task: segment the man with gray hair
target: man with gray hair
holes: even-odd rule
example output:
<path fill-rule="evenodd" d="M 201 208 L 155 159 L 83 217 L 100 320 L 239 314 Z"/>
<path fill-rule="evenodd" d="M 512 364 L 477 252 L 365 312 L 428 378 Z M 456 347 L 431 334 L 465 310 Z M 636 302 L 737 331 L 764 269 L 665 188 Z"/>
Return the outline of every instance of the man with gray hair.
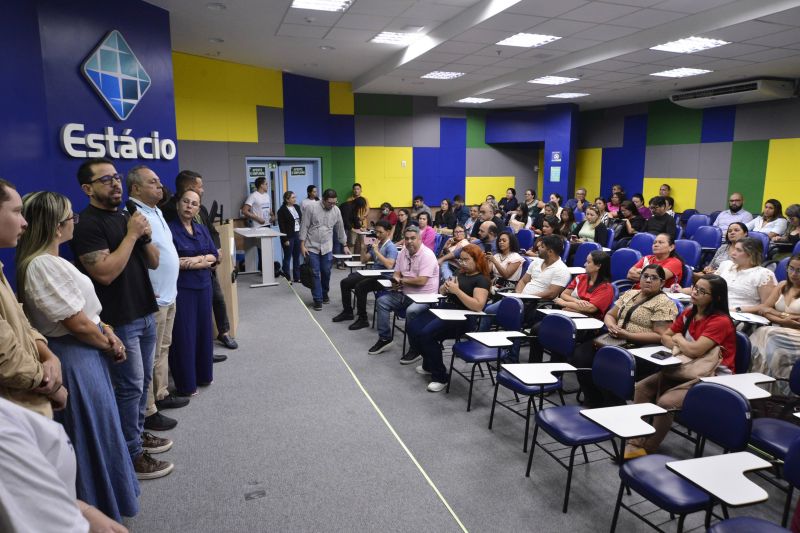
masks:
<path fill-rule="evenodd" d="M 479 221 L 476 221 L 470 234 L 470 238 L 476 239 L 480 239 L 479 230 L 483 222 L 490 221 L 494 222 L 497 230 L 497 234 L 503 231 L 506 227 L 502 217 L 496 212 L 498 211 L 496 205 L 490 202 L 484 202 L 479 209 Z"/>
<path fill-rule="evenodd" d="M 188 398 L 180 398 L 170 394 L 168 390 L 168 379 L 169 375 L 168 356 L 175 316 L 179 267 L 179 258 L 173 242 L 172 235 L 162 212 L 157 205 L 163 197 L 163 188 L 160 179 L 153 170 L 143 164 L 132 168 L 128 173 L 126 179 L 130 199 L 127 205 L 128 211 L 137 211 L 146 217 L 152 230 L 151 241 L 159 249 L 159 264 L 156 269 L 147 271 L 156 297 L 158 309 L 154 316 L 156 324 L 156 343 L 152 373 L 152 380 L 147 392 L 148 396 L 144 424 L 145 429 L 160 431 L 172 429 L 177 425 L 177 421 L 160 413 L 158 409 L 180 408 L 186 406 L 189 402 Z"/>
<path fill-rule="evenodd" d="M 564 208 L 571 209 L 577 212 L 577 211 L 584 212 L 587 206 L 592 205 L 586 200 L 587 190 L 582 187 L 575 190 L 575 198 L 567 200 Z"/>

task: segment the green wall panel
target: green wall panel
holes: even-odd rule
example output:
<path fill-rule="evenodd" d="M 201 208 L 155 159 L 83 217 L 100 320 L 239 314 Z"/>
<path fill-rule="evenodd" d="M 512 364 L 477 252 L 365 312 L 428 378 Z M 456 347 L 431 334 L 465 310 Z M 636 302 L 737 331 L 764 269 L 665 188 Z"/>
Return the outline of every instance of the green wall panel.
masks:
<path fill-rule="evenodd" d="M 312 158 L 321 158 L 322 162 L 322 189 L 329 188 L 333 174 L 333 160 L 330 146 L 305 145 L 291 144 L 285 144 L 285 157 Z M 320 189 L 320 196 L 322 192 Z"/>
<path fill-rule="evenodd" d="M 356 93 L 354 96 L 354 107 L 356 115 L 406 116 L 412 116 L 413 113 L 412 96 L 376 94 L 362 94 Z"/>
<path fill-rule="evenodd" d="M 336 189 L 339 199 L 346 199 L 351 192 L 355 174 L 354 153 L 354 147 L 331 147 L 332 163 L 331 175 L 327 182 L 327 186 Z"/>
<path fill-rule="evenodd" d="M 760 213 L 762 209 L 761 201 L 764 193 L 764 186 L 769 148 L 769 140 L 761 141 L 741 141 L 733 142 L 728 190 L 729 195 L 733 192 L 739 192 L 744 195 L 745 203 L 744 208 L 753 213 Z"/>
<path fill-rule="evenodd" d="M 485 111 L 477 110 L 467 110 L 467 148 L 490 148 L 485 142 Z"/>
<path fill-rule="evenodd" d="M 650 104 L 647 125 L 647 145 L 667 145 L 700 143 L 702 128 L 702 110 L 687 109 L 675 105 L 668 101 L 658 101 Z"/>

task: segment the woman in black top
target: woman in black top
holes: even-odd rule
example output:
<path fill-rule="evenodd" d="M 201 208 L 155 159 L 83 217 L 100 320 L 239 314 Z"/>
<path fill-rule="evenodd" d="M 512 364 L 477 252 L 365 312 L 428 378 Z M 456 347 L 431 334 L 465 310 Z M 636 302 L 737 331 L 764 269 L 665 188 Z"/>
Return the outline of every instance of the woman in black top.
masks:
<path fill-rule="evenodd" d="M 615 239 L 614 250 L 628 246 L 628 245 L 634 234 L 644 231 L 647 221 L 640 215 L 638 210 L 632 201 L 626 200 L 621 203 L 619 211 L 619 216 L 614 225 Z"/>
<path fill-rule="evenodd" d="M 397 222 L 394 229 L 392 240 L 395 244 L 400 243 L 404 240 L 404 233 L 407 226 L 410 222 L 411 217 L 409 209 L 402 208 L 397 211 Z"/>
<path fill-rule="evenodd" d="M 516 197 L 516 190 L 513 188 L 508 188 L 506 192 L 506 196 L 499 201 L 498 205 L 501 211 L 504 215 L 514 211 L 518 207 L 519 203 Z"/>
<path fill-rule="evenodd" d="M 291 279 L 295 282 L 300 282 L 300 245 L 299 232 L 302 215 L 301 210 L 296 204 L 296 195 L 291 191 L 286 191 L 283 195 L 283 204 L 279 209 L 277 215 L 280 232 L 286 235 L 280 238 L 283 248 L 283 253 L 282 270 L 285 277 L 290 280 L 290 272 L 292 272 Z M 290 271 L 290 260 L 292 264 L 292 270 Z"/>
<path fill-rule="evenodd" d="M 447 369 L 443 362 L 441 340 L 456 338 L 475 328 L 476 322 L 473 316 L 467 320 L 441 320 L 429 311 L 419 315 L 407 325 L 408 338 L 412 349 L 420 353 L 423 359 L 423 364 L 415 368 L 418 373 L 432 376 L 427 388 L 428 392 L 439 392 L 447 386 Z M 477 245 L 469 244 L 462 248 L 459 260 L 460 272 L 457 277 L 446 280 L 439 292 L 447 297 L 446 302 L 439 307 L 483 312 L 490 290 L 489 266 L 483 252 Z"/>
<path fill-rule="evenodd" d="M 450 203 L 448 199 L 443 199 L 440 204 L 440 209 L 435 215 L 433 223 L 433 227 L 443 233 L 451 234 L 457 223 L 456 215 L 452 211 Z"/>

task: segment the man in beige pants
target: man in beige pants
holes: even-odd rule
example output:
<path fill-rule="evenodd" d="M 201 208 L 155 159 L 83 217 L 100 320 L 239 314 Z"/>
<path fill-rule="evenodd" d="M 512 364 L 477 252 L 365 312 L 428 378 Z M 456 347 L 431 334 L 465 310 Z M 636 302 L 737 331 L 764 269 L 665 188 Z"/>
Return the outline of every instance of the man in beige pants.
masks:
<path fill-rule="evenodd" d="M 189 403 L 189 398 L 181 398 L 171 395 L 168 390 L 168 354 L 171 343 L 177 291 L 177 282 L 179 267 L 178 255 L 172 240 L 172 235 L 161 211 L 157 206 L 163 195 L 162 185 L 157 175 L 150 169 L 144 166 L 137 166 L 130 170 L 127 176 L 127 186 L 131 201 L 135 206 L 148 220 L 152 229 L 152 242 L 159 249 L 160 257 L 158 269 L 148 271 L 158 304 L 158 311 L 155 315 L 157 332 L 152 381 L 148 390 L 148 398 L 144 425 L 145 429 L 160 431 L 172 429 L 177 425 L 177 421 L 160 413 L 159 410 L 184 407 Z M 129 202 L 128 209 L 133 209 Z"/>

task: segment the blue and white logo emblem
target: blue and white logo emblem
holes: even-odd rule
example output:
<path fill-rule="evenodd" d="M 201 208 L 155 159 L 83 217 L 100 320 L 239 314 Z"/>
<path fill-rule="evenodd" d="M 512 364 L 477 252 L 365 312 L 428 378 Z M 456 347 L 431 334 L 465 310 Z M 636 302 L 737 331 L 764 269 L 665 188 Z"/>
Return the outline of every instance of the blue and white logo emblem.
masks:
<path fill-rule="evenodd" d="M 113 29 L 103 40 L 84 62 L 81 68 L 84 75 L 116 117 L 121 120 L 126 120 L 151 85 L 151 79 L 119 31 Z"/>

